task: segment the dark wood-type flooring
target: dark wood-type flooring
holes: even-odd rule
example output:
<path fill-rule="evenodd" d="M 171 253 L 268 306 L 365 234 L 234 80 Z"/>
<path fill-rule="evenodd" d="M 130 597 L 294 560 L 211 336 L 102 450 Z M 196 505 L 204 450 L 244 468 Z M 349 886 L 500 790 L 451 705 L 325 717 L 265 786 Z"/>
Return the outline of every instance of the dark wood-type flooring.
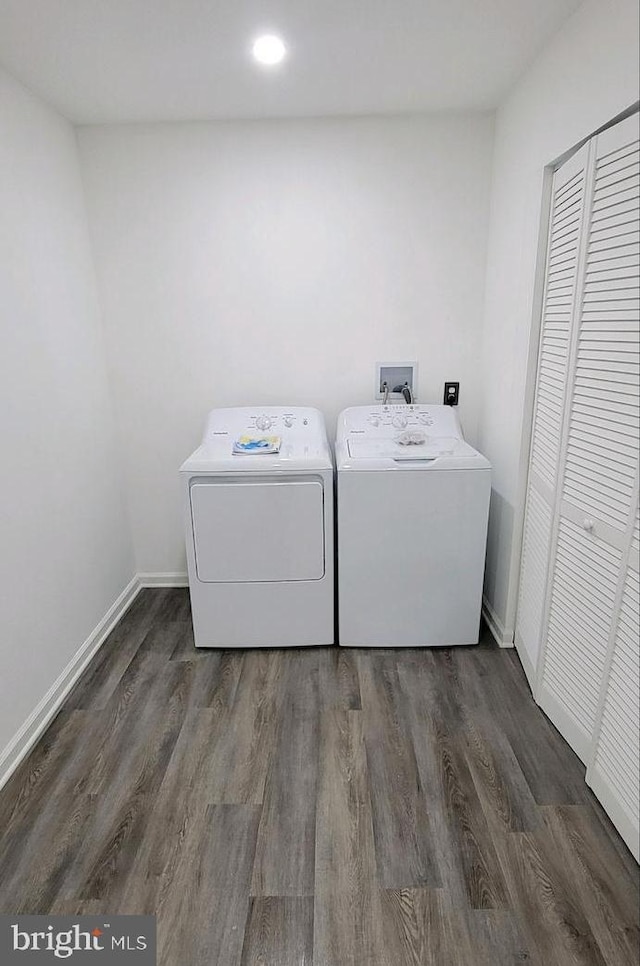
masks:
<path fill-rule="evenodd" d="M 486 641 L 476 648 L 416 650 L 195 651 L 186 590 L 143 590 L 92 662 L 51 727 L 0 794 L 0 913 L 156 913 L 161 966 L 500 966 L 525 962 L 537 966 L 638 966 L 638 868 L 584 782 L 584 768 L 532 700 L 516 656 Z"/>

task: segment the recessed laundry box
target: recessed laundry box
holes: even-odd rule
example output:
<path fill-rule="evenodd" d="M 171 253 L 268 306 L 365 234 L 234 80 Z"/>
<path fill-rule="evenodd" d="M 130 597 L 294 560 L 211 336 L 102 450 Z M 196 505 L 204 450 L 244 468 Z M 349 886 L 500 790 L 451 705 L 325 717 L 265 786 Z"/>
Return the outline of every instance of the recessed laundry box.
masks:
<path fill-rule="evenodd" d="M 464 441 L 455 410 L 448 406 L 392 405 L 348 408 L 339 417 L 336 447 L 338 526 L 339 644 L 346 646 L 392 647 L 397 646 L 440 646 L 478 643 L 491 479 L 490 462 Z"/>
<path fill-rule="evenodd" d="M 333 533 L 333 467 L 322 416 L 315 409 L 267 407 L 260 409 L 219 409 L 210 413 L 202 445 L 181 467 L 189 580 L 196 647 L 257 647 L 332 644 L 334 640 Z"/>

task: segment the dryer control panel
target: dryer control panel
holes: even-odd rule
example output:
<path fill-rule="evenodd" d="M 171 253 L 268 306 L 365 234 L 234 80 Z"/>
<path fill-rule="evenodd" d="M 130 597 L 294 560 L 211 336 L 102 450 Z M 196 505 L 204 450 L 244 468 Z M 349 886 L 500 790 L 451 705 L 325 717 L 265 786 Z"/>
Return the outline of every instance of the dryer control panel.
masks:
<path fill-rule="evenodd" d="M 446 437 L 450 439 L 464 439 L 457 414 L 449 406 L 421 404 L 409 405 L 403 404 L 363 406 L 346 409 L 340 416 L 337 429 L 337 440 L 356 437 L 383 438 L 397 437 L 398 433 L 407 430 L 415 430 L 422 431 L 430 437 Z"/>
<path fill-rule="evenodd" d="M 202 443 L 209 443 L 221 437 L 238 437 L 244 434 L 264 434 L 277 435 L 284 440 L 296 438 L 301 439 L 324 439 L 325 435 L 324 421 L 319 411 L 309 407 L 282 407 L 269 406 L 260 408 L 245 407 L 216 409 L 209 413 Z"/>

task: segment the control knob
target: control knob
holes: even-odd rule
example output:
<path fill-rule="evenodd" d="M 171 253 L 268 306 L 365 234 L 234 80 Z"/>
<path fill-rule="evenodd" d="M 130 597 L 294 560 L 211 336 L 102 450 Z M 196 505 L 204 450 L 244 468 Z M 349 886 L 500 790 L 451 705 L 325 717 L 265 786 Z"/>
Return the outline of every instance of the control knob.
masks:
<path fill-rule="evenodd" d="M 268 416 L 264 415 L 260 416 L 256 419 L 256 427 L 260 430 L 264 431 L 269 429 L 272 425 L 272 419 Z"/>
<path fill-rule="evenodd" d="M 368 421 L 372 426 L 377 427 L 379 424 L 379 417 L 375 415 L 371 415 L 370 417 L 369 415 Z"/>
<path fill-rule="evenodd" d="M 406 427 L 408 422 L 407 418 L 404 414 L 398 413 L 392 417 L 392 423 L 394 427 L 401 429 Z"/>

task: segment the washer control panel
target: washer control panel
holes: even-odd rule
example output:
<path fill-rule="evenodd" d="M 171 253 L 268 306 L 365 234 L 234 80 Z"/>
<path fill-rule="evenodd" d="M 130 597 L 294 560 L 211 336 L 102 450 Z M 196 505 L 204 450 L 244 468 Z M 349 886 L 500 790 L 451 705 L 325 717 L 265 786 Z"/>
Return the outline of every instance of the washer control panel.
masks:
<path fill-rule="evenodd" d="M 343 411 L 339 418 L 337 435 L 338 439 L 357 436 L 365 436 L 371 438 L 383 438 L 394 437 L 404 430 L 421 430 L 430 436 L 454 438 L 463 438 L 457 414 L 450 406 L 419 404 L 410 405 L 400 404 L 352 407 Z"/>

